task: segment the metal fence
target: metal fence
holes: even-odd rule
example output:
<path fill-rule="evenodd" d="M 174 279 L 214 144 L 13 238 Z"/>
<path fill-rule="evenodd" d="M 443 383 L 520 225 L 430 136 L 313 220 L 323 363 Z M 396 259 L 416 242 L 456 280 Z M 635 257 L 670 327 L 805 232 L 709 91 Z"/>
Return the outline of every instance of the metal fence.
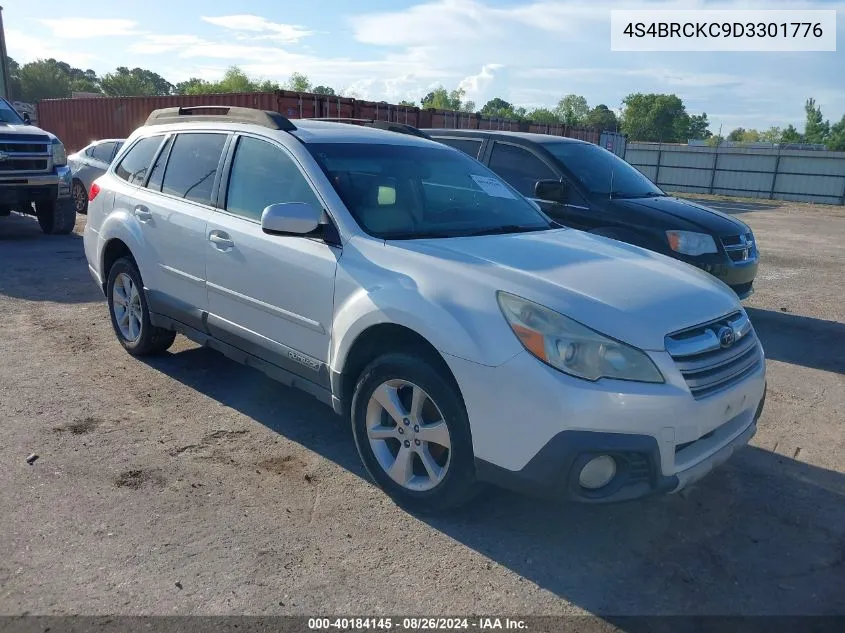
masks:
<path fill-rule="evenodd" d="M 651 143 L 628 143 L 625 159 L 663 189 L 674 191 L 845 205 L 845 152 L 838 152 L 784 149 L 757 149 L 730 147 L 705 147 Z"/>

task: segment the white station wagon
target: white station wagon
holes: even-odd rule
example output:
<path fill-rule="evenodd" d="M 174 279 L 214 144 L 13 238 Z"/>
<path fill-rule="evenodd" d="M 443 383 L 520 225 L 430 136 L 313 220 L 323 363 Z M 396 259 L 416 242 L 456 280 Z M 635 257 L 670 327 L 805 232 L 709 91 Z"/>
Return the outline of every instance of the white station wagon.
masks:
<path fill-rule="evenodd" d="M 766 391 L 764 353 L 737 295 L 713 276 L 670 258 L 612 240 L 561 227 L 484 166 L 455 149 L 412 135 L 335 122 L 287 120 L 277 113 L 237 108 L 206 107 L 157 110 L 127 141 L 106 173 L 92 185 L 84 243 L 91 274 L 105 294 L 117 339 L 132 356 L 165 352 L 178 332 L 313 395 L 350 418 L 360 457 L 374 481 L 396 500 L 415 511 L 439 511 L 465 503 L 484 481 L 567 500 L 608 502 L 679 490 L 727 459 L 754 435 Z"/>

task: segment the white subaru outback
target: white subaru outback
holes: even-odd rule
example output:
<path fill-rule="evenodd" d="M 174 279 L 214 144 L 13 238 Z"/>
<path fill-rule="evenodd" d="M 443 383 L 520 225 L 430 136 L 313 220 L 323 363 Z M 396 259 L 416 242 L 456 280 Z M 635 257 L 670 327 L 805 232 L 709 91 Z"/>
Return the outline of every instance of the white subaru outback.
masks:
<path fill-rule="evenodd" d="M 711 275 L 667 257 L 629 245 L 561 227 L 478 162 L 459 151 L 412 135 L 335 122 L 288 120 L 276 113 L 236 108 L 171 108 L 157 111 L 127 141 L 107 173 L 92 186 L 84 244 L 91 273 L 105 294 L 117 339 L 132 356 L 165 352 L 178 332 L 315 396 L 350 418 L 359 455 L 372 478 L 397 501 L 416 511 L 439 511 L 466 502 L 482 481 L 581 502 L 609 502 L 678 490 L 700 478 L 750 440 L 763 406 L 766 387 L 763 349 L 735 293 Z"/>

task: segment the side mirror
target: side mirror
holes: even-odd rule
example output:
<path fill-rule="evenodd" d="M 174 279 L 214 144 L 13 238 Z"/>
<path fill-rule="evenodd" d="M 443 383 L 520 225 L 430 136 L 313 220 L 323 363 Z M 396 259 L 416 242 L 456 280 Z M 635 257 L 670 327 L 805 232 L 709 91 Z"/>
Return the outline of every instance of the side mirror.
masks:
<path fill-rule="evenodd" d="M 569 186 L 565 181 L 549 180 L 541 180 L 536 182 L 534 190 L 534 198 L 553 202 L 564 203 L 568 200 Z"/>
<path fill-rule="evenodd" d="M 22 116 L 25 125 L 31 125 L 31 119 L 28 113 L 24 113 Z"/>
<path fill-rule="evenodd" d="M 261 221 L 262 230 L 266 233 L 277 235 L 306 235 L 316 230 L 320 224 L 322 217 L 322 211 L 309 203 L 301 202 L 293 202 L 291 203 L 278 203 L 267 206 L 262 212 Z"/>

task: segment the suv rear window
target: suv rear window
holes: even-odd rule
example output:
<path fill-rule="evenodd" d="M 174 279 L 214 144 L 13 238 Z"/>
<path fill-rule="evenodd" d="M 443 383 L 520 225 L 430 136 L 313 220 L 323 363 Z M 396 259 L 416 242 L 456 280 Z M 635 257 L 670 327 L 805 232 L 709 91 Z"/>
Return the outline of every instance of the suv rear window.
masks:
<path fill-rule="evenodd" d="M 219 133 L 180 133 L 176 138 L 172 147 L 163 179 L 162 192 L 202 204 L 211 204 L 211 194 L 227 135 Z"/>
<path fill-rule="evenodd" d="M 139 140 L 125 155 L 118 166 L 115 171 L 116 175 L 132 184 L 143 185 L 150 167 L 153 158 L 158 148 L 162 141 L 163 136 L 151 136 Z"/>

